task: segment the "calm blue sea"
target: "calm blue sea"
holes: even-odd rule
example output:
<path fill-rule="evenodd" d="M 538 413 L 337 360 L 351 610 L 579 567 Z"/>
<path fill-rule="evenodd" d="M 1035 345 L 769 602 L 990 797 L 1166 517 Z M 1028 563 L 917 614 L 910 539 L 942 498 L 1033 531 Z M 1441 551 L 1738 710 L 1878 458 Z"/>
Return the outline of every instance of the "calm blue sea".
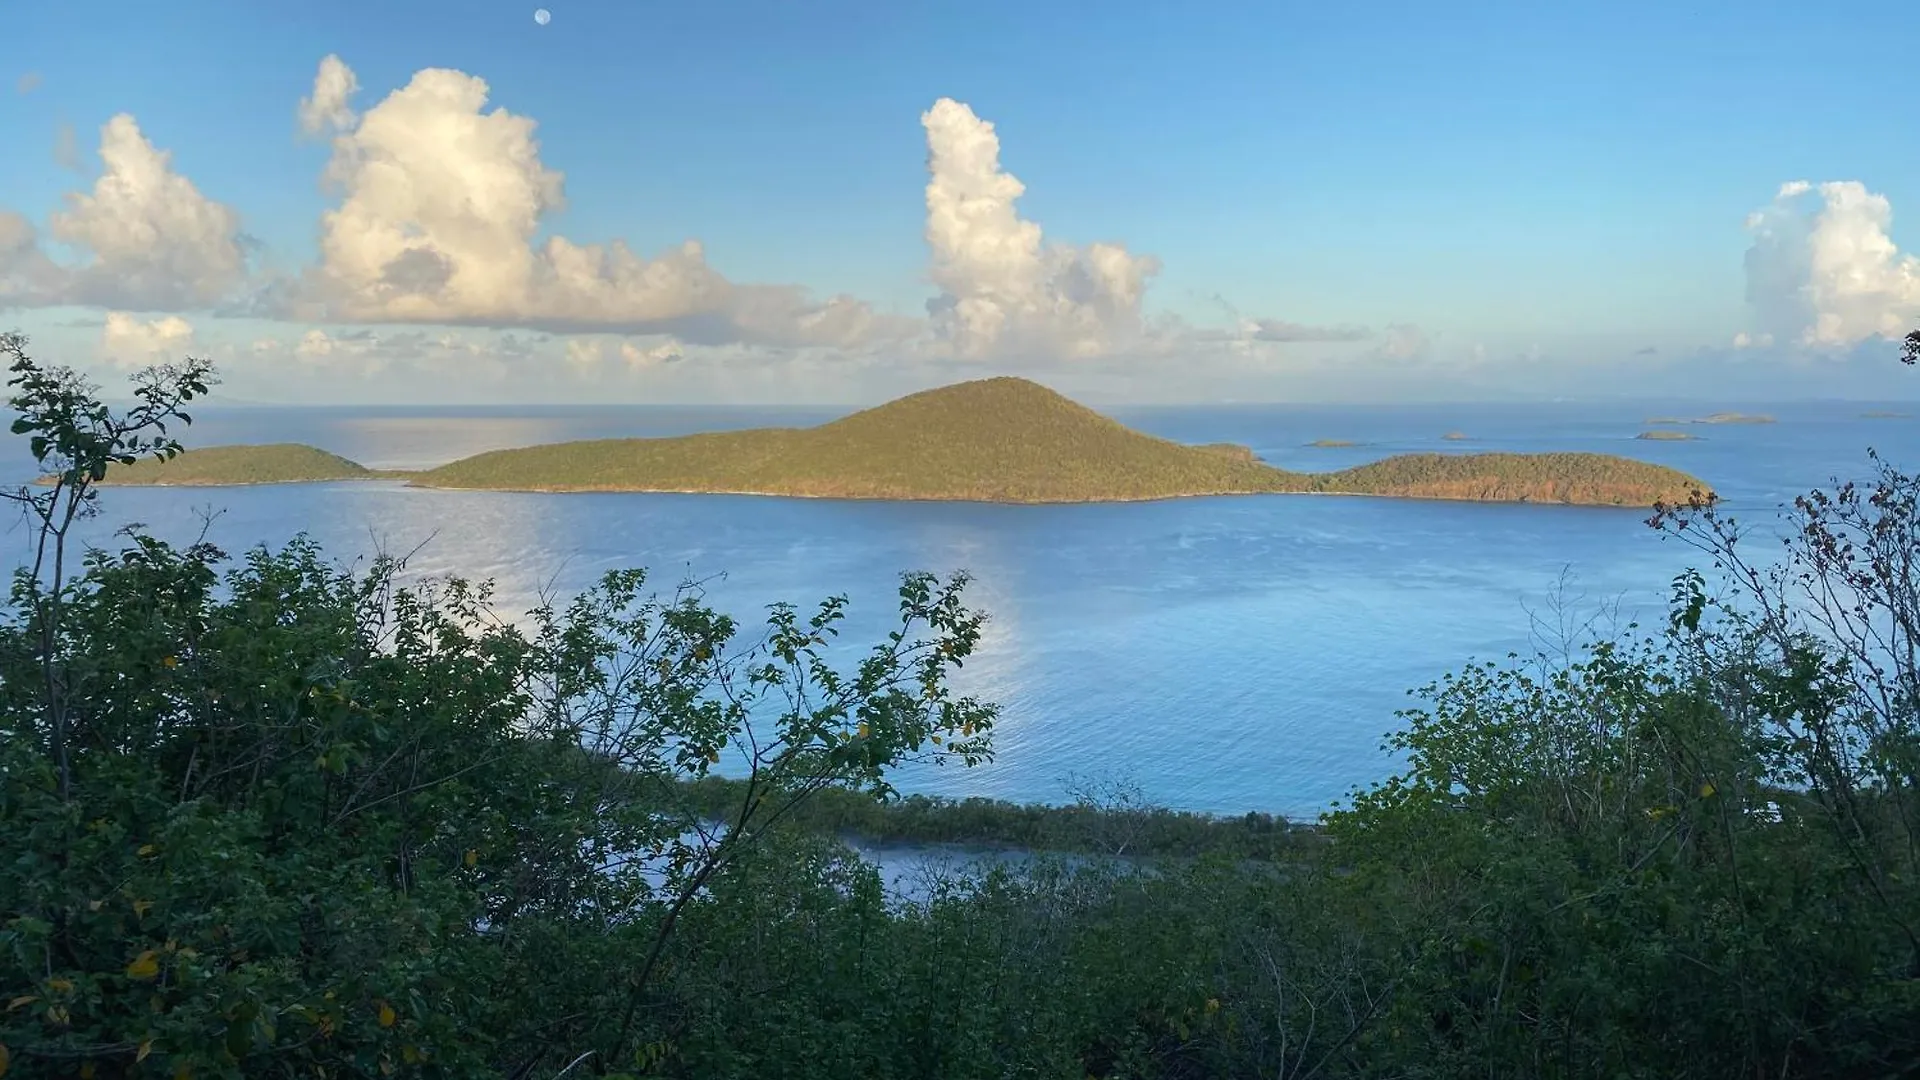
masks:
<path fill-rule="evenodd" d="M 505 614 L 525 610 L 544 586 L 566 595 L 615 567 L 647 566 L 663 588 L 685 578 L 708 579 L 708 601 L 754 623 L 774 600 L 806 606 L 839 592 L 853 601 L 845 640 L 870 643 L 888 626 L 899 571 L 972 571 L 971 601 L 992 614 L 988 635 L 960 685 L 1003 706 L 996 763 L 975 769 L 906 767 L 898 779 L 907 790 L 1062 802 L 1074 777 L 1135 782 L 1152 801 L 1213 812 L 1309 813 L 1395 768 L 1379 744 L 1413 689 L 1469 661 L 1553 644 L 1558 624 L 1606 612 L 1658 620 L 1671 577 L 1700 558 L 1647 528 L 1642 511 L 1304 496 L 1220 497 L 1121 505 L 1028 507 L 668 495 L 546 495 L 410 490 L 394 482 L 223 489 L 109 489 L 88 534 L 99 540 L 130 521 L 172 540 L 192 540 L 210 512 L 209 538 L 232 552 L 308 532 L 339 558 L 416 549 L 414 570 L 494 579 Z M 1743 517 L 1768 520 L 1775 505 L 1831 478 L 1864 476 L 1869 445 L 1907 467 L 1920 467 L 1920 420 L 1861 418 L 1885 403 L 1749 404 L 1731 407 L 1776 415 L 1775 425 L 1693 427 L 1699 442 L 1634 441 L 1645 417 L 1710 412 L 1700 405 L 1649 404 L 1395 407 L 1249 406 L 1109 410 L 1131 426 L 1185 442 L 1244 442 L 1270 463 L 1294 469 L 1332 469 L 1406 451 L 1585 450 L 1624 454 L 1689 470 L 1715 485 Z M 576 439 L 822 422 L 836 411 L 627 407 L 518 409 L 204 409 L 188 444 L 306 441 L 374 467 L 423 467 L 488 449 Z M 31 471 L 18 441 L 1 444 L 0 479 L 18 480 Z M 22 529 L 0 535 L 10 566 L 25 548 Z M 1309 448 L 1315 439 L 1354 439 L 1354 448 Z"/>

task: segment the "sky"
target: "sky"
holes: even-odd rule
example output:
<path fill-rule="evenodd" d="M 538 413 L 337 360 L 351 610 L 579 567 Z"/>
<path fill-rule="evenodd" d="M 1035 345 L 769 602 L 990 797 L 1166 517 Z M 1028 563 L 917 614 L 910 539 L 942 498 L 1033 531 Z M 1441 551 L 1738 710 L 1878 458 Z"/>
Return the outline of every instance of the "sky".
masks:
<path fill-rule="evenodd" d="M 1019 373 L 1095 402 L 1515 400 L 1604 397 L 1919 399 L 1920 374 L 1897 364 L 1898 338 L 1920 324 L 1920 232 L 1894 210 L 1920 206 L 1920 101 L 1897 43 L 1920 35 L 1920 6 L 1909 3 L 1382 2 L 1353 4 L 785 0 L 336 0 L 323 4 L 93 2 L 8 6 L 0 90 L 0 326 L 29 333 L 35 354 L 113 384 L 139 365 L 195 354 L 216 362 L 227 400 L 300 403 L 864 403 L 967 378 Z"/>

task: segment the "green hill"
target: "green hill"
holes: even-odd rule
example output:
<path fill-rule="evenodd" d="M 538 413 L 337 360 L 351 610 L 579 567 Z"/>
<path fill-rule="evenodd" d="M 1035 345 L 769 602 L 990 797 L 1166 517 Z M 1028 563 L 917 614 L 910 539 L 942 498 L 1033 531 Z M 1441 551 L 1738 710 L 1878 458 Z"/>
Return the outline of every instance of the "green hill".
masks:
<path fill-rule="evenodd" d="M 1335 473 L 1292 473 L 1259 463 L 1245 447 L 1188 446 L 1136 432 L 1045 387 L 1020 378 L 998 377 L 920 392 L 815 428 L 755 430 L 671 438 L 586 441 L 490 452 L 421 473 L 413 482 L 434 487 L 552 491 L 624 490 L 758 493 L 821 497 L 1039 502 L 1121 501 L 1210 494 L 1327 493 L 1644 506 L 1660 500 L 1679 501 L 1707 485 L 1676 470 L 1602 455 L 1564 454 L 1409 455 Z"/>
<path fill-rule="evenodd" d="M 190 451 L 165 464 L 147 463 L 110 472 L 111 483 L 236 484 L 405 477 L 415 486 L 480 490 L 740 493 L 830 498 L 1048 503 L 1126 501 L 1218 494 L 1309 493 L 1636 506 L 1683 500 L 1706 484 L 1676 470 L 1602 454 L 1408 454 L 1337 472 L 1297 473 L 1266 466 L 1247 447 L 1231 444 L 1191 446 L 1140 433 L 1029 380 L 1001 376 L 925 391 L 812 428 L 772 428 L 675 437 L 580 441 L 487 452 L 419 473 L 376 472 L 318 449 L 293 445 L 222 447 Z"/>
<path fill-rule="evenodd" d="M 135 464 L 111 467 L 103 483 L 115 485 L 147 485 L 162 486 L 237 485 L 367 479 L 393 474 L 378 473 L 343 457 L 303 444 L 276 444 L 220 446 L 186 451 L 170 460 L 145 459 Z"/>
<path fill-rule="evenodd" d="M 489 452 L 421 473 L 414 482 L 439 487 L 557 491 L 618 490 L 763 493 L 817 497 L 1035 502 L 1118 501 L 1189 495 L 1276 490 L 1281 474 L 1257 462 L 1245 448 L 1190 447 L 1139 433 L 1045 388 L 1018 378 L 993 378 L 925 391 L 812 428 L 751 430 L 671 438 L 586 441 Z"/>

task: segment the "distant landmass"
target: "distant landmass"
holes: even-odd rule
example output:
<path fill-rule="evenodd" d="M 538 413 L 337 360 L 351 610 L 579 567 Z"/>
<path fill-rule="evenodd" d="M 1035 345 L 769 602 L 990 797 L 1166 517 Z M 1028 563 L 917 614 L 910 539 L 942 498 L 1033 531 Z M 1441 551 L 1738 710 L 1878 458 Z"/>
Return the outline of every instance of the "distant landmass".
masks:
<path fill-rule="evenodd" d="M 1351 440 L 1337 439 L 1320 439 L 1307 444 L 1310 448 L 1348 448 L 1355 447 L 1361 444 Z"/>
<path fill-rule="evenodd" d="M 1762 414 L 1746 414 L 1735 412 L 1717 412 L 1704 417 L 1688 418 L 1656 417 L 1644 421 L 1649 425 L 1698 424 L 1769 424 L 1777 422 L 1773 416 Z"/>
<path fill-rule="evenodd" d="M 1873 410 L 1860 413 L 1862 419 L 1910 419 L 1913 414 L 1904 412 L 1883 410 Z"/>
<path fill-rule="evenodd" d="M 1667 441 L 1691 441 L 1696 440 L 1700 437 L 1688 432 L 1665 429 L 1654 429 L 1639 433 L 1636 438 L 1642 440 Z"/>
<path fill-rule="evenodd" d="M 412 474 L 372 470 L 338 455 L 304 444 L 283 443 L 279 444 L 219 446 L 187 451 L 166 462 L 148 458 L 130 466 L 113 466 L 107 474 L 106 483 L 193 486 L 222 486 L 374 479 L 407 477 Z"/>
<path fill-rule="evenodd" d="M 1470 438 L 1466 433 L 1458 431 L 1451 431 L 1443 434 L 1442 439 L 1448 441 L 1465 441 Z"/>
<path fill-rule="evenodd" d="M 1051 503 L 1129 501 L 1203 495 L 1304 493 L 1641 507 L 1709 492 L 1706 483 L 1677 470 L 1615 456 L 1586 453 L 1407 454 L 1336 472 L 1302 474 L 1265 465 L 1247 447 L 1234 444 L 1184 445 L 1136 431 L 1021 377 L 997 377 L 924 391 L 811 428 L 770 428 L 673 437 L 579 441 L 487 452 L 419 472 L 375 471 L 315 448 L 291 444 L 216 447 L 185 452 L 173 460 L 112 467 L 105 483 L 129 485 L 220 485 L 399 478 L 420 487 L 537 492 L 652 492 L 753 494 L 826 498 Z"/>

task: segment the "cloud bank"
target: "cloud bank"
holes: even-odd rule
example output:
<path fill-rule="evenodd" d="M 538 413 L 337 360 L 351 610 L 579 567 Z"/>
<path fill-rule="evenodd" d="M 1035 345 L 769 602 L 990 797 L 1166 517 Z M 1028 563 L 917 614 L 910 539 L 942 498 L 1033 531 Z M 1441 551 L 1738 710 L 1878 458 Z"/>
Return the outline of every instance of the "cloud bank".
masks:
<path fill-rule="evenodd" d="M 791 363 L 796 371 L 836 362 L 879 379 L 877 364 L 893 364 L 915 378 L 1066 364 L 1083 371 L 1096 359 L 1122 375 L 1175 361 L 1255 368 L 1306 362 L 1301 345 L 1372 343 L 1313 361 L 1372 363 L 1396 370 L 1433 352 L 1427 333 L 1414 326 L 1320 326 L 1228 310 L 1230 325 L 1201 327 L 1145 308 L 1161 262 L 1116 242 L 1064 243 L 1019 212 L 1026 185 L 1002 164 L 999 132 L 961 100 L 941 97 L 919 117 L 927 146 L 924 233 L 931 298 L 924 318 L 889 317 L 854 296 L 815 297 L 801 286 L 736 283 L 711 266 L 695 238 L 644 256 L 617 239 L 588 243 L 546 233 L 542 226 L 565 205 L 565 175 L 543 161 L 535 120 L 492 104 L 486 80 L 451 68 L 425 68 L 375 101 L 361 101 L 361 79 L 340 56 L 327 55 L 291 112 L 296 131 L 327 146 L 316 258 L 288 273 L 255 266 L 239 212 L 199 190 L 124 112 L 99 129 L 100 175 L 87 190 L 70 194 L 42 229 L 20 214 L 0 208 L 0 307 L 76 305 L 110 310 L 101 353 L 119 362 L 160 355 L 196 339 L 178 311 L 304 323 L 241 353 L 251 360 L 373 373 L 398 362 L 444 368 L 465 359 L 507 371 L 526 359 L 562 373 L 658 372 L 693 353 L 704 362 Z M 448 327 L 551 334 L 478 350 L 457 345 Z M 55 158 L 77 165 L 71 130 L 56 142 Z"/>

